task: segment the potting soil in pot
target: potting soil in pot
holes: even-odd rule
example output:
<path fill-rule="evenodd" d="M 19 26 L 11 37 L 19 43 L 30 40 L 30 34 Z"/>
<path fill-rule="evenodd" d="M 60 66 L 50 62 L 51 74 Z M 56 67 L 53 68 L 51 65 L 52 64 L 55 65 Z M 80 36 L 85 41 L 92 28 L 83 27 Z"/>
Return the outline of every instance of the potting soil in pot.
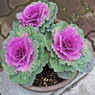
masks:
<path fill-rule="evenodd" d="M 46 86 L 44 87 L 54 85 L 58 83 L 63 81 L 63 79 L 58 76 L 56 72 L 54 72 L 53 69 L 50 69 L 47 64 L 43 69 L 43 71 L 39 74 L 37 74 L 36 78 L 33 84 L 35 86 Z"/>

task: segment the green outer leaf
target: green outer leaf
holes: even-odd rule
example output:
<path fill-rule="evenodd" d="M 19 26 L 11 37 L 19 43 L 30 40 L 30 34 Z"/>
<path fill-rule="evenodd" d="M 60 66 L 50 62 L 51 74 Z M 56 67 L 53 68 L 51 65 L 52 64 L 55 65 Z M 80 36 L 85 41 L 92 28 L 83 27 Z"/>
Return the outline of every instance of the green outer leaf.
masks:
<path fill-rule="evenodd" d="M 37 70 L 38 66 L 40 66 L 39 60 L 38 59 L 33 62 L 31 64 L 30 69 L 32 73 L 34 71 Z"/>
<path fill-rule="evenodd" d="M 35 61 L 34 62 L 35 67 L 34 70 L 32 66 L 32 68 L 30 68 L 34 74 L 38 74 L 42 72 L 43 68 L 43 66 L 45 66 L 47 62 L 48 64 L 48 55 L 49 54 L 45 53 L 44 54 L 39 56 L 39 58 Z"/>
<path fill-rule="evenodd" d="M 24 84 L 22 85 L 25 86 L 31 86 L 33 83 L 36 77 L 36 74 L 32 74 L 28 81 Z"/>
<path fill-rule="evenodd" d="M 26 77 L 22 77 L 21 74 L 22 73 L 18 73 L 14 75 L 9 75 L 10 80 L 15 83 L 18 83 L 23 84 L 27 82 L 29 80 L 30 76 Z"/>
<path fill-rule="evenodd" d="M 52 16 L 53 16 L 54 12 L 54 3 L 50 2 L 49 5 L 49 18 L 45 20 L 49 21 Z"/>
<path fill-rule="evenodd" d="M 55 55 L 55 54 L 52 50 L 51 52 L 51 56 L 53 57 L 57 57 L 57 55 Z"/>
<path fill-rule="evenodd" d="M 31 32 L 32 35 L 35 34 L 39 33 L 39 29 L 30 25 L 28 25 L 27 28 L 29 28 Z"/>
<path fill-rule="evenodd" d="M 19 26 L 17 31 L 16 32 L 19 37 L 22 37 L 24 33 L 28 33 L 28 35 L 31 35 L 31 32 L 29 28 L 27 27 L 25 27 Z"/>
<path fill-rule="evenodd" d="M 40 51 L 36 50 L 34 52 L 33 59 L 34 57 L 34 61 L 38 58 L 38 54 L 39 52 Z"/>
<path fill-rule="evenodd" d="M 33 49 L 38 49 L 39 48 L 39 44 L 38 41 L 34 40 L 32 41 L 33 47 Z"/>
<path fill-rule="evenodd" d="M 54 25 L 54 21 L 56 17 L 56 15 L 58 11 L 58 9 L 55 3 L 50 2 L 43 0 L 40 1 L 43 2 L 44 2 L 48 4 L 49 8 L 49 19 L 48 17 L 40 28 L 40 32 L 43 33 L 47 32 L 45 31 L 50 31 L 50 26 L 52 28 L 53 23 Z"/>
<path fill-rule="evenodd" d="M 24 33 L 28 33 L 29 36 L 35 34 L 39 33 L 39 29 L 30 25 L 29 25 L 26 27 L 18 26 L 16 30 L 14 30 L 15 32 L 14 33 L 16 34 L 12 34 L 17 36 L 19 37 L 22 37 Z"/>
<path fill-rule="evenodd" d="M 48 61 L 48 64 L 47 64 L 49 68 L 52 68 L 50 63 Z"/>
<path fill-rule="evenodd" d="M 46 21 L 45 26 L 45 27 L 49 28 L 50 26 L 50 24 L 54 23 L 54 18 L 55 20 L 58 9 L 55 3 L 54 6 L 54 11 L 53 15 L 49 21 Z"/>
<path fill-rule="evenodd" d="M 20 24 L 20 22 L 18 21 L 13 21 L 12 26 L 14 31 L 15 30 L 17 29 L 17 28 Z"/>
<path fill-rule="evenodd" d="M 18 73 L 14 75 L 10 75 L 9 77 L 12 82 L 16 83 L 20 83 L 21 79 L 20 73 Z"/>
<path fill-rule="evenodd" d="M 10 35 L 12 39 L 12 37 L 17 37 L 17 35 L 15 31 L 10 31 L 9 37 Z"/>
<path fill-rule="evenodd" d="M 87 44 L 87 39 L 84 39 L 84 47 L 81 52 L 83 53 L 81 54 L 85 56 L 87 54 L 88 50 L 90 50 Z"/>
<path fill-rule="evenodd" d="M 84 72 L 87 72 L 88 73 L 92 71 L 95 65 L 95 60 L 93 55 L 91 55 L 91 59 L 89 63 L 88 61 L 84 70 Z"/>
<path fill-rule="evenodd" d="M 47 62 L 48 64 L 48 54 L 45 52 L 44 54 L 39 56 L 39 60 L 41 64 L 40 64 L 42 67 L 46 65 Z"/>
<path fill-rule="evenodd" d="M 60 64 L 59 63 L 57 58 L 50 57 L 50 64 L 52 68 L 53 68 L 55 72 L 62 72 L 64 70 L 64 66 L 63 66 Z"/>
<path fill-rule="evenodd" d="M 15 70 L 16 70 L 15 66 L 10 66 L 5 62 L 3 60 L 2 65 L 4 69 L 4 71 L 5 69 L 7 73 L 11 75 L 16 74 Z"/>
<path fill-rule="evenodd" d="M 59 64 L 68 65 L 69 66 L 73 66 L 74 67 L 78 65 L 78 60 L 74 61 L 63 60 L 59 59 Z"/>
<path fill-rule="evenodd" d="M 43 71 L 43 67 L 40 65 L 37 69 L 37 70 L 32 73 L 34 74 L 38 74 L 42 72 Z"/>
<path fill-rule="evenodd" d="M 40 32 L 44 34 L 46 32 L 45 25 L 44 23 L 40 28 L 39 27 Z"/>
<path fill-rule="evenodd" d="M 20 70 L 20 74 L 23 80 L 23 77 L 25 79 L 30 76 L 31 76 L 31 72 L 28 70 L 29 71 L 21 72 Z"/>
<path fill-rule="evenodd" d="M 31 72 L 30 71 L 22 72 L 21 71 L 16 74 L 12 75 L 9 76 L 11 81 L 15 82 L 13 83 L 18 83 L 23 84 L 27 82 L 31 76 Z"/>
<path fill-rule="evenodd" d="M 81 58 L 78 59 L 78 63 L 80 64 L 84 64 L 90 61 L 91 59 L 91 54 L 89 48 L 88 51 L 86 55 L 81 57 Z"/>
<path fill-rule="evenodd" d="M 51 26 L 48 28 L 46 28 L 46 31 L 49 32 L 50 31 L 51 32 L 53 28 L 54 30 L 54 23 L 53 23 L 49 25 Z"/>
<path fill-rule="evenodd" d="M 74 24 L 71 24 L 69 25 L 76 28 L 78 33 L 82 38 L 83 39 L 84 39 L 84 35 L 83 30 L 78 27 L 78 26 Z"/>
<path fill-rule="evenodd" d="M 52 33 L 50 32 L 46 32 L 45 36 L 46 38 L 46 46 L 49 51 L 51 51 L 52 38 Z"/>
<path fill-rule="evenodd" d="M 57 30 L 61 33 L 61 31 L 67 27 L 67 23 L 65 21 L 61 21 L 58 23 L 54 24 L 54 28 L 55 27 L 52 31 L 52 35 L 54 35 Z"/>
<path fill-rule="evenodd" d="M 61 72 L 57 72 L 57 75 L 61 78 L 66 79 L 70 79 L 75 76 L 77 72 L 65 71 Z"/>
<path fill-rule="evenodd" d="M 1 56 L 4 61 L 5 59 L 5 54 L 6 52 L 3 48 L 1 51 Z"/>
<path fill-rule="evenodd" d="M 66 64 L 68 63 L 61 63 L 62 61 L 60 59 L 60 62 L 58 58 L 54 58 L 50 57 L 50 64 L 51 68 L 53 68 L 55 72 L 61 72 L 66 71 L 70 71 L 74 72 L 77 71 L 77 65 L 74 66 L 70 65 Z"/>
<path fill-rule="evenodd" d="M 83 72 L 86 66 L 86 64 L 81 65 L 83 64 L 80 65 L 80 63 L 77 67 L 78 72 L 79 71 L 82 71 Z"/>
<path fill-rule="evenodd" d="M 31 75 L 31 72 L 30 71 L 26 71 L 24 72 L 20 72 L 21 79 L 20 82 L 22 84 L 26 83 L 29 79 Z"/>
<path fill-rule="evenodd" d="M 39 50 L 38 52 L 39 45 L 38 41 L 34 40 L 33 40 L 32 44 L 33 44 L 34 56 L 33 55 L 34 61 L 38 58 L 38 56 Z"/>
<path fill-rule="evenodd" d="M 55 3 L 46 1 L 47 0 L 39 0 L 42 2 L 46 2 L 44 3 L 48 4 L 49 10 L 49 18 L 45 20 L 49 21 L 52 16 L 53 16 L 54 12 L 52 12 L 56 9 L 54 7 Z"/>
<path fill-rule="evenodd" d="M 37 40 L 39 43 L 39 53 L 40 55 L 44 53 L 44 47 L 46 43 L 46 40 L 45 36 L 39 33 L 37 34 L 31 35 L 32 39 L 33 40 Z"/>

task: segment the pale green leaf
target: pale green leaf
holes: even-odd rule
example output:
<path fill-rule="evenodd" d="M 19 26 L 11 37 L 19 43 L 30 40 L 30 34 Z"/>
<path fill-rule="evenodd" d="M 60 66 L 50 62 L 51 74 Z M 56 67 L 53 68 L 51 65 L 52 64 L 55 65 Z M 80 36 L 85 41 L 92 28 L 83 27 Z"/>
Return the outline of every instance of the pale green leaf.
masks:
<path fill-rule="evenodd" d="M 46 46 L 49 51 L 51 51 L 52 38 L 52 33 L 51 32 L 47 32 L 45 35 L 46 39 Z"/>
<path fill-rule="evenodd" d="M 15 69 L 16 71 L 16 67 L 14 66 L 10 66 L 5 62 L 3 60 L 2 65 L 4 69 L 4 71 L 5 69 L 7 73 L 11 75 L 16 74 Z"/>
<path fill-rule="evenodd" d="M 42 72 L 43 71 L 43 67 L 40 65 L 37 69 L 37 70 L 32 73 L 34 74 L 38 74 Z"/>
<path fill-rule="evenodd" d="M 32 73 L 34 71 L 37 70 L 38 66 L 40 66 L 40 63 L 38 59 L 33 62 L 31 62 L 31 64 L 30 69 Z"/>
<path fill-rule="evenodd" d="M 83 39 L 84 39 L 84 35 L 83 30 L 79 28 L 76 24 L 71 24 L 69 25 L 76 28 L 78 33 L 82 38 Z"/>
<path fill-rule="evenodd" d="M 50 57 L 50 64 L 52 68 L 53 68 L 55 72 L 62 72 L 64 69 L 64 65 L 63 67 L 60 63 L 59 65 L 59 62 L 57 58 Z"/>
<path fill-rule="evenodd" d="M 19 21 L 13 21 L 12 25 L 13 29 L 14 30 L 18 29 L 16 28 L 19 27 L 20 23 Z"/>
<path fill-rule="evenodd" d="M 1 51 L 1 56 L 4 61 L 5 59 L 5 54 L 6 52 L 3 48 Z"/>
<path fill-rule="evenodd" d="M 32 45 L 33 43 L 33 49 L 35 49 L 35 50 L 39 48 L 39 44 L 37 40 L 33 40 Z"/>
<path fill-rule="evenodd" d="M 24 84 L 22 85 L 25 86 L 31 86 L 33 83 L 36 77 L 36 74 L 32 74 L 28 81 Z"/>
<path fill-rule="evenodd" d="M 20 83 L 21 79 L 20 73 L 18 73 L 14 75 L 10 75 L 9 77 L 12 82 L 16 83 Z"/>
<path fill-rule="evenodd" d="M 84 70 L 84 72 L 87 72 L 88 73 L 92 71 L 95 65 L 95 60 L 93 55 L 91 55 L 91 60 L 89 62 L 88 61 Z"/>
<path fill-rule="evenodd" d="M 69 79 L 73 78 L 76 74 L 77 72 L 65 71 L 61 72 L 59 72 L 57 73 L 60 78 L 65 79 Z"/>
<path fill-rule="evenodd" d="M 54 24 L 55 27 L 52 31 L 53 36 L 57 30 L 61 33 L 61 31 L 67 27 L 67 23 L 65 21 L 61 21 L 58 23 Z"/>
<path fill-rule="evenodd" d="M 42 67 L 46 65 L 47 62 L 48 64 L 48 55 L 45 51 L 45 53 L 42 54 L 44 55 L 40 55 L 39 58 L 40 64 Z"/>
<path fill-rule="evenodd" d="M 43 54 L 44 52 L 44 47 L 46 43 L 46 37 L 43 35 L 39 33 L 37 34 L 31 35 L 31 36 L 33 40 L 37 40 L 39 43 L 39 54 Z"/>

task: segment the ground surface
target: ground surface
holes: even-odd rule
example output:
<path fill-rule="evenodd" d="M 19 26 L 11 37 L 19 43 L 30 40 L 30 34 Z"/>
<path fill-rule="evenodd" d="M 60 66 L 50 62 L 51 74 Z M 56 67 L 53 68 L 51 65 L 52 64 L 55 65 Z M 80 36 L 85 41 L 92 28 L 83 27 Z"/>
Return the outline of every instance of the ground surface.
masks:
<path fill-rule="evenodd" d="M 84 30 L 85 37 L 90 41 L 88 42 L 92 53 L 94 54 L 94 58 L 95 56 L 95 32 L 91 32 L 91 31 L 95 31 L 95 0 L 48 0 L 54 2 L 57 4 L 59 10 L 57 16 L 57 18 L 63 20 L 68 22 L 66 23 L 74 23 L 78 25 L 78 26 Z M 25 7 L 27 5 L 34 1 L 39 1 L 37 0 L 0 0 L 0 52 L 2 48 L 2 43 L 4 40 L 8 35 L 12 28 L 12 21 L 16 21 L 17 20 L 15 16 L 17 12 L 18 12 L 22 11 Z M 64 93 L 61 95 L 95 95 L 94 88 L 95 90 L 95 78 L 94 74 L 95 68 L 93 71 L 79 82 L 76 84 L 74 86 Z M 0 63 L 2 60 L 0 55 L 0 57 Z M 89 34 L 89 35 L 86 34 L 90 33 Z M 1 87 L 1 83 L 0 85 Z M 79 94 L 80 93 L 82 94 Z"/>

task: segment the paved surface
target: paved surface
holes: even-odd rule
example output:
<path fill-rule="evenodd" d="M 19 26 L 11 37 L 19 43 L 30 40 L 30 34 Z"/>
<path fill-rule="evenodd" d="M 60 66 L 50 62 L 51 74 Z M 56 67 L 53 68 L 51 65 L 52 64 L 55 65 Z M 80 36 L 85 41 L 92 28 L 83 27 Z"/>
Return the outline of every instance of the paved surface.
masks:
<path fill-rule="evenodd" d="M 88 42 L 92 53 L 94 53 L 93 54 L 95 58 L 95 0 L 47 0 L 50 1 L 55 2 L 57 5 L 59 10 L 57 16 L 57 18 L 63 20 L 68 22 L 66 23 L 74 23 L 78 25 L 78 26 L 84 30 L 84 33 L 85 37 L 90 41 Z M 17 20 L 15 16 L 17 12 L 18 12 L 22 11 L 25 7 L 27 5 L 34 1 L 39 1 L 37 0 L 0 0 L 0 52 L 2 48 L 2 43 L 4 40 L 8 35 L 12 28 L 12 21 L 16 21 Z M 95 95 L 95 94 L 92 93 L 94 91 L 95 87 L 95 80 L 92 78 L 95 78 L 94 70 L 86 77 L 81 80 L 77 85 L 73 86 L 73 88 L 71 88 L 66 92 L 62 94 L 64 95 Z M 0 55 L 0 57 L 0 63 L 2 60 Z M 92 92 L 89 92 L 88 90 L 89 88 Z M 85 86 L 85 82 L 87 82 L 86 84 Z M 81 94 L 78 93 L 81 92 Z M 83 84 L 81 83 L 84 82 Z M 92 81 L 92 85 L 91 83 Z"/>

